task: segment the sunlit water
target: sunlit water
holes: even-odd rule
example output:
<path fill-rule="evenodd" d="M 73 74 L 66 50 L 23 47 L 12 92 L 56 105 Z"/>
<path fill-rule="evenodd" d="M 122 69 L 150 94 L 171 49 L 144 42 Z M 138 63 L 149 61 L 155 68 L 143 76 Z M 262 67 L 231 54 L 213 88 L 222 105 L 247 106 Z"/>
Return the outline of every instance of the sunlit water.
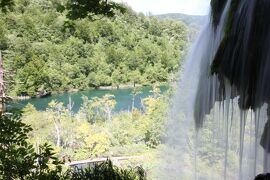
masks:
<path fill-rule="evenodd" d="M 66 107 L 69 103 L 69 99 L 71 98 L 72 103 L 74 103 L 72 110 L 74 112 L 78 112 L 83 102 L 82 96 L 86 96 L 90 99 L 95 97 L 102 98 L 104 95 L 109 94 L 114 95 L 115 99 L 117 103 L 115 108 L 114 111 L 117 112 L 125 110 L 131 110 L 133 101 L 133 93 L 132 95 L 133 89 L 131 88 L 127 88 L 129 89 L 124 89 L 102 90 L 94 90 L 82 91 L 74 93 L 66 93 L 54 95 L 48 97 L 40 98 L 28 99 L 30 100 L 15 101 L 8 104 L 8 108 L 16 108 L 21 109 L 27 105 L 29 103 L 35 106 L 36 109 L 41 111 L 46 110 L 46 109 L 51 101 L 63 102 Z M 143 99 L 149 96 L 153 95 L 151 87 L 143 87 L 140 91 L 135 97 L 135 99 L 134 106 L 139 109 L 143 108 L 142 99 Z M 161 93 L 164 93 L 169 88 L 166 86 L 161 86 L 160 89 Z"/>

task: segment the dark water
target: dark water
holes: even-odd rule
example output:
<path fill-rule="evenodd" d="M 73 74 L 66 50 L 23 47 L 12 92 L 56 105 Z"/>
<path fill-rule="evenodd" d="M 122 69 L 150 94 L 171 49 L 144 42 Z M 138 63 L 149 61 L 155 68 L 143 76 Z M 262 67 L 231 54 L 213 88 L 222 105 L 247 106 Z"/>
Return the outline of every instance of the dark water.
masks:
<path fill-rule="evenodd" d="M 102 90 L 94 90 L 82 91 L 74 93 L 65 93 L 51 96 L 43 98 L 38 98 L 32 99 L 13 102 L 12 102 L 8 104 L 8 108 L 16 108 L 21 109 L 23 108 L 29 103 L 35 106 L 36 109 L 41 111 L 46 109 L 51 101 L 54 100 L 58 102 L 63 102 L 65 106 L 67 106 L 69 102 L 69 97 L 71 97 L 71 99 L 74 104 L 73 108 L 72 109 L 73 112 L 78 112 L 83 102 L 82 100 L 82 96 L 86 96 L 90 99 L 95 97 L 99 97 L 100 98 L 107 94 L 111 94 L 115 96 L 115 99 L 117 103 L 115 108 L 114 110 L 118 112 L 124 110 L 130 110 L 132 106 L 132 93 L 133 89 L 131 87 L 130 89 L 126 89 Z M 150 87 L 144 87 L 139 91 L 142 92 L 135 97 L 135 102 L 134 104 L 136 108 L 142 108 L 142 104 L 141 101 L 142 99 L 152 95 L 152 88 Z M 166 86 L 162 86 L 160 87 L 161 93 L 163 93 L 169 88 Z"/>

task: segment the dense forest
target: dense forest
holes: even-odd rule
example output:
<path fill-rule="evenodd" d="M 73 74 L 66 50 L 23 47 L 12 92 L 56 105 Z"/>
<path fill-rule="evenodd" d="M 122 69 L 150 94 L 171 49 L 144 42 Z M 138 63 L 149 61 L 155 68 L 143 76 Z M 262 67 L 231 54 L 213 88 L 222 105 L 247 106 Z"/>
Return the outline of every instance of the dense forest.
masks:
<path fill-rule="evenodd" d="M 118 86 L 124 84 L 148 84 L 158 82 L 165 82 L 172 79 L 179 66 L 179 60 L 184 55 L 189 39 L 188 29 L 183 23 L 170 20 L 160 20 L 155 17 L 147 17 L 142 14 L 137 14 L 129 8 L 124 12 L 116 11 L 115 16 L 110 18 L 101 16 L 96 16 L 94 20 L 87 18 L 81 18 L 74 20 L 67 17 L 67 11 L 61 9 L 59 5 L 50 0 L 43 1 L 39 0 L 33 0 L 29 1 L 17 0 L 12 12 L 5 13 L 1 12 L 0 19 L 0 39 L 1 45 L 0 49 L 3 50 L 5 71 L 6 70 L 9 94 L 13 96 L 24 95 L 35 96 L 39 93 L 46 92 L 60 92 L 74 90 L 81 90 L 103 86 Z"/>
<path fill-rule="evenodd" d="M 156 17 L 158 17 L 162 19 L 168 19 L 177 20 L 185 23 L 186 25 L 191 26 L 203 26 L 204 24 L 205 19 L 207 18 L 206 16 L 198 15 L 188 15 L 180 13 L 166 13 L 168 14 L 164 14 L 156 15 Z"/>

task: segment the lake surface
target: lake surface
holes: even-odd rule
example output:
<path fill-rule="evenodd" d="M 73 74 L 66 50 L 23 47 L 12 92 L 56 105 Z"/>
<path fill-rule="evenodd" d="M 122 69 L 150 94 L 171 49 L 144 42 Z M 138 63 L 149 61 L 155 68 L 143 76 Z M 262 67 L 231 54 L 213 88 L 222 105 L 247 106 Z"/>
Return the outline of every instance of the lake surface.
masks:
<path fill-rule="evenodd" d="M 83 102 L 82 97 L 82 96 L 86 96 L 90 99 L 95 97 L 99 97 L 100 98 L 107 94 L 111 94 L 115 96 L 115 99 L 117 103 L 115 108 L 114 110 L 118 112 L 124 110 L 130 110 L 132 106 L 132 94 L 133 88 L 128 88 L 130 89 L 126 89 L 102 90 L 93 90 L 83 91 L 72 93 L 66 93 L 54 95 L 48 97 L 40 98 L 36 98 L 27 100 L 15 101 L 8 104 L 8 109 L 12 108 L 16 108 L 21 109 L 23 108 L 29 103 L 35 106 L 36 109 L 41 111 L 46 110 L 46 109 L 51 101 L 54 100 L 58 102 L 63 102 L 65 106 L 67 106 L 69 102 L 69 96 L 74 104 L 72 111 L 74 112 L 78 112 Z M 136 96 L 135 99 L 135 107 L 141 109 L 142 105 L 141 100 L 152 95 L 152 88 L 150 87 L 141 87 L 143 88 L 139 91 L 142 92 Z M 161 93 L 163 93 L 169 88 L 166 86 L 162 86 L 160 87 Z"/>

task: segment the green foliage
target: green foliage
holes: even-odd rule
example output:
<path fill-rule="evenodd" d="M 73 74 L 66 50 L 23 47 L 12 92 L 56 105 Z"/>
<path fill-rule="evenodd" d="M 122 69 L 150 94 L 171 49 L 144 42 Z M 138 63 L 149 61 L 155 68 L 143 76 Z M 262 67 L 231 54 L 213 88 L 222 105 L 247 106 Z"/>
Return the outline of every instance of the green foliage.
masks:
<path fill-rule="evenodd" d="M 59 179 L 62 170 L 61 163 L 54 155 L 53 150 L 47 143 L 43 145 L 38 147 L 39 151 L 40 152 L 36 153 L 34 147 L 28 141 L 28 133 L 32 131 L 32 128 L 21 121 L 21 117 L 20 113 L 9 113 L 5 114 L 1 114 L 0 121 L 0 178 L 3 179 Z M 49 166 L 54 166 L 54 168 L 50 170 Z"/>
<path fill-rule="evenodd" d="M 64 173 L 63 168 L 63 163 L 59 161 L 54 152 L 52 147 L 46 143 L 37 147 L 36 150 L 29 142 L 28 135 L 32 130 L 32 128 L 21 121 L 21 113 L 13 113 L 1 114 L 0 119 L 0 179 L 23 179 L 30 180 L 35 179 L 44 180 L 77 179 L 133 179 L 142 180 L 146 179 L 144 170 L 142 168 L 130 169 L 122 169 L 115 166 L 109 160 L 103 163 L 84 169 L 76 169 L 74 170 L 70 169 Z M 36 111 L 29 105 L 26 110 L 27 113 Z"/>
<path fill-rule="evenodd" d="M 94 167 L 90 168 L 82 169 L 75 169 L 75 171 L 71 171 L 70 173 L 73 180 L 84 180 L 88 179 L 105 180 L 111 179 L 109 180 L 144 180 L 146 179 L 146 175 L 144 170 L 140 167 L 138 167 L 134 169 L 121 169 L 113 165 L 111 161 L 107 160 L 106 162 L 100 164 L 96 164 Z"/>
<path fill-rule="evenodd" d="M 78 160 L 92 158 L 107 155 L 111 156 L 112 154 L 122 156 L 136 155 L 143 152 L 148 148 L 155 148 L 160 145 L 165 133 L 165 124 L 167 104 L 166 98 L 159 93 L 158 86 L 153 89 L 154 95 L 143 100 L 144 106 L 144 110 L 140 110 L 133 108 L 131 112 L 125 111 L 116 114 L 113 110 L 116 104 L 114 97 L 110 95 L 106 95 L 100 98 L 89 99 L 83 96 L 83 104 L 77 114 L 70 113 L 69 110 L 60 103 L 54 102 L 49 103 L 50 107 L 46 111 L 42 112 L 37 111 L 29 104 L 24 110 L 24 114 L 23 118 L 26 123 L 31 124 L 34 130 L 29 133 L 31 143 L 48 142 L 57 148 L 60 157 L 66 155 L 70 156 L 72 160 Z M 135 88 L 134 95 L 139 93 L 139 89 Z M 129 148 L 131 147 L 141 147 L 137 149 Z"/>
<path fill-rule="evenodd" d="M 58 159 L 53 152 L 53 148 L 49 145 L 45 143 L 45 144 L 40 146 L 39 148 L 39 152 L 36 156 L 37 162 L 37 167 L 34 172 L 30 175 L 29 179 L 41 179 L 39 180 L 54 179 L 56 180 L 61 179 L 62 175 L 63 177 L 62 170 L 62 162 L 58 160 Z"/>
<path fill-rule="evenodd" d="M 12 115 L 1 115 L 0 128 L 1 128 L 0 133 L 1 133 L 0 140 L 0 175 L 1 179 L 17 178 L 22 177 L 30 173 L 30 171 L 34 166 L 35 156 L 34 158 L 33 146 L 27 143 L 26 138 L 27 140 L 27 133 L 31 131 L 31 128 L 23 123 L 19 120 L 20 116 L 17 114 Z M 28 156 L 29 153 L 32 156 Z"/>
<path fill-rule="evenodd" d="M 168 105 L 166 101 L 161 99 L 158 94 L 155 94 L 156 98 L 152 97 L 150 97 L 143 100 L 145 104 L 148 109 L 147 114 L 146 124 L 146 128 L 144 140 L 147 146 L 152 147 L 156 147 L 160 144 L 161 144 L 162 137 L 166 136 L 165 135 L 165 124 L 167 116 L 166 117 L 167 107 Z"/>
<path fill-rule="evenodd" d="M 125 8 L 121 5 L 112 1 L 104 0 L 68 0 L 67 8 L 68 10 L 68 17 L 72 19 L 85 18 L 87 17 L 91 19 L 92 20 L 94 19 L 93 15 L 101 15 L 109 17 L 113 17 L 115 14 L 115 10 L 119 10 L 122 12 L 126 11 L 125 10 Z"/>
<path fill-rule="evenodd" d="M 14 6 L 14 0 L 0 0 L 0 9 L 4 12 L 6 12 Z"/>
<path fill-rule="evenodd" d="M 92 124 L 96 123 L 96 122 L 111 121 L 113 110 L 115 107 L 116 103 L 115 98 L 113 95 L 108 94 L 100 98 L 96 97 L 90 100 L 85 96 L 81 97 L 83 98 L 83 104 L 81 108 L 80 109 L 80 114 L 84 116 L 83 117 L 87 119 L 87 121 L 91 123 Z"/>
<path fill-rule="evenodd" d="M 80 18 L 76 20 L 71 20 L 67 18 L 67 11 L 59 11 L 57 3 L 52 0 L 39 1 L 29 0 L 31 1 L 17 0 L 13 11 L 5 14 L 0 12 L 0 22 L 2 25 L 0 28 L 0 50 L 4 50 L 4 64 L 7 74 L 9 85 L 9 95 L 24 95 L 35 96 L 41 92 L 61 92 L 76 89 L 81 90 L 95 87 L 106 86 L 119 86 L 123 84 L 146 84 L 167 81 L 177 72 L 179 65 L 179 61 L 184 55 L 188 39 L 187 27 L 182 23 L 169 20 L 160 20 L 154 17 L 147 17 L 141 14 L 136 14 L 130 8 L 123 14 L 116 10 L 113 18 L 104 17 L 99 20 L 91 21 L 87 18 Z M 108 1 L 109 5 L 114 2 Z"/>

